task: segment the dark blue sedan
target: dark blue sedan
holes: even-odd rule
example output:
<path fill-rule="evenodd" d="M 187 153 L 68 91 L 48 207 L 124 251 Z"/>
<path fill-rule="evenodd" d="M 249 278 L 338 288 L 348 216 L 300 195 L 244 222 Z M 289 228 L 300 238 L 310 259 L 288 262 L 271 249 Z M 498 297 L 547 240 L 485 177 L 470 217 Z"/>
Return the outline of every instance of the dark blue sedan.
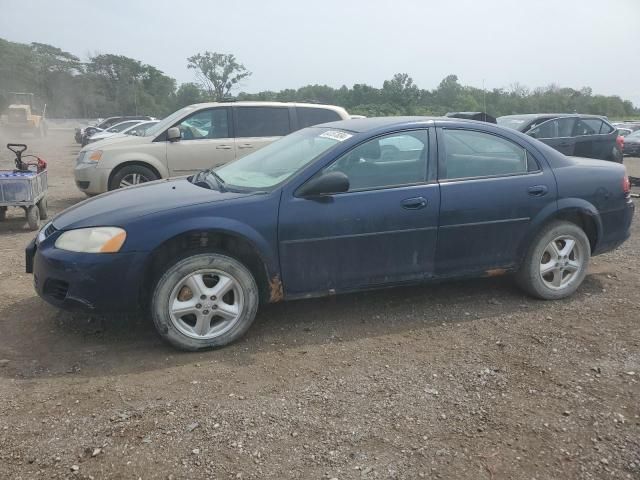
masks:
<path fill-rule="evenodd" d="M 27 249 L 27 271 L 33 271 L 36 292 L 55 306 L 108 310 L 148 309 L 161 336 L 179 348 L 191 350 L 224 345 L 240 337 L 252 324 L 260 302 L 271 302 L 450 278 L 514 274 L 518 284 L 528 293 L 541 299 L 559 299 L 574 293 L 585 277 L 590 257 L 613 249 L 628 239 L 634 209 L 624 166 L 610 162 L 567 157 L 537 140 L 510 129 L 479 122 L 446 118 L 394 118 L 346 120 L 301 130 L 230 164 L 189 177 L 155 182 L 102 195 L 68 209 L 47 224 Z"/>

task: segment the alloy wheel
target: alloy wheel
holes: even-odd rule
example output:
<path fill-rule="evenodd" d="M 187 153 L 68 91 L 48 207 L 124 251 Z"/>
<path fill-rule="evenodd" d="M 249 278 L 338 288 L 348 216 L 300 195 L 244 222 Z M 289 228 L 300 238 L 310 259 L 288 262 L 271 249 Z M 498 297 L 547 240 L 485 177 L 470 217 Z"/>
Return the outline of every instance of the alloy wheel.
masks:
<path fill-rule="evenodd" d="M 131 173 L 124 176 L 120 181 L 119 188 L 122 188 L 130 186 L 136 185 L 150 181 L 147 177 L 139 173 Z"/>
<path fill-rule="evenodd" d="M 562 235 L 551 241 L 545 248 L 541 257 L 539 270 L 541 279 L 548 288 L 555 290 L 560 290 L 565 288 L 573 282 L 578 277 L 581 270 L 583 268 L 584 256 L 579 243 L 575 238 L 569 235 Z"/>
<path fill-rule="evenodd" d="M 228 273 L 214 269 L 196 271 L 184 277 L 172 290 L 169 300 L 169 310 L 171 322 L 180 332 L 189 337 L 199 339 L 210 339 L 220 336 L 232 328 L 238 321 L 243 311 L 244 301 L 244 296 L 238 280 Z"/>

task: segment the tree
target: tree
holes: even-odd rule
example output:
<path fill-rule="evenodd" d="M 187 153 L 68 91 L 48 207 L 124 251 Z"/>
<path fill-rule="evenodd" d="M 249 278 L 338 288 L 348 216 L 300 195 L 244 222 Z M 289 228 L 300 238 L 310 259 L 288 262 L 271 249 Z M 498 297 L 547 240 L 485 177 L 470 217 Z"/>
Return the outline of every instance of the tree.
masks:
<path fill-rule="evenodd" d="M 187 67 L 196 71 L 196 77 L 210 97 L 219 102 L 229 95 L 231 90 L 241 81 L 252 74 L 243 65 L 237 62 L 234 54 L 225 54 L 207 51 L 201 54 L 199 53 L 187 59 L 188 62 Z"/>
<path fill-rule="evenodd" d="M 203 102 L 203 93 L 199 85 L 192 83 L 182 83 L 178 89 L 175 96 L 175 100 L 174 109 L 176 110 L 185 106 L 193 104 Z"/>

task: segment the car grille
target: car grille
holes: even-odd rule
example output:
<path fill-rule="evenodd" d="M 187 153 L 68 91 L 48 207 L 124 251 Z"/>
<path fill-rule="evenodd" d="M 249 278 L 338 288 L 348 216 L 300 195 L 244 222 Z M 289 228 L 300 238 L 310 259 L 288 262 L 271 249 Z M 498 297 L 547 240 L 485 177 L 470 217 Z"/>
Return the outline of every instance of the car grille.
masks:
<path fill-rule="evenodd" d="M 49 279 L 45 282 L 43 294 L 49 296 L 54 299 L 58 301 L 62 301 L 66 298 L 68 291 L 69 287 L 69 283 L 59 280 Z"/>

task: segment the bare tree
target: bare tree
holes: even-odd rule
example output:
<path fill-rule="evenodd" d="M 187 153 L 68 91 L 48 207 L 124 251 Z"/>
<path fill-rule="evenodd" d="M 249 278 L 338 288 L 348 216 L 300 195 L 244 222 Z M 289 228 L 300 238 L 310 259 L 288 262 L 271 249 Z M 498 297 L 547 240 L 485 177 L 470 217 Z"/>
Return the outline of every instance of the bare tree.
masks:
<path fill-rule="evenodd" d="M 200 53 L 188 58 L 188 68 L 196 70 L 196 77 L 210 97 L 218 101 L 223 100 L 240 81 L 252 75 L 242 64 L 238 63 L 233 54 L 224 54 L 207 51 L 201 54 Z"/>

